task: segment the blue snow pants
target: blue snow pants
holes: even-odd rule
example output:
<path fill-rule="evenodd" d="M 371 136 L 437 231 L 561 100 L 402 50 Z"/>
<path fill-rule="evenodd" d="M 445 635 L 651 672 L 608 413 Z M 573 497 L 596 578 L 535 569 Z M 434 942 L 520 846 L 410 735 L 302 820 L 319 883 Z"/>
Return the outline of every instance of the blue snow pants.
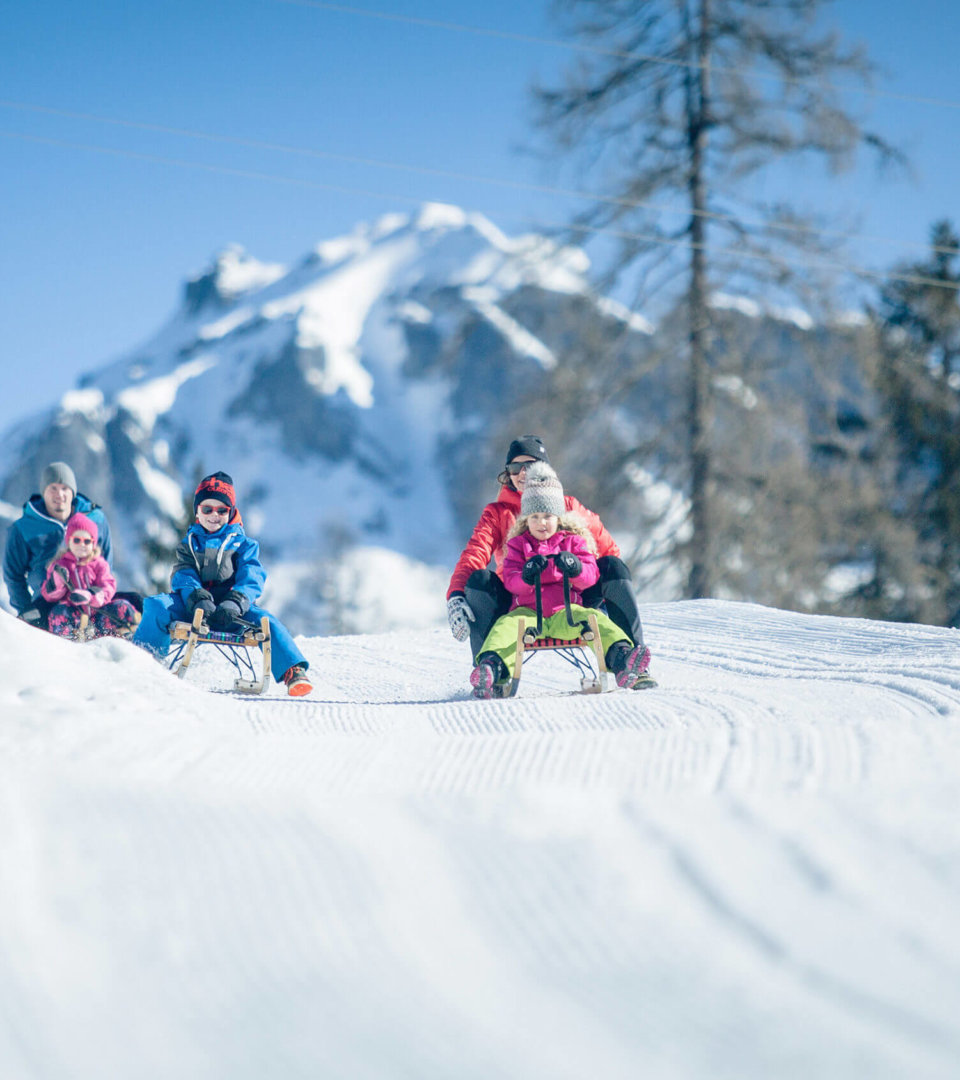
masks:
<path fill-rule="evenodd" d="M 175 621 L 190 621 L 192 616 L 185 606 L 179 594 L 160 594 L 144 598 L 142 618 L 132 640 L 162 659 L 166 656 L 170 648 L 169 625 Z M 263 614 L 268 618 L 271 637 L 271 674 L 276 682 L 281 682 L 283 676 L 291 666 L 299 665 L 306 669 L 310 666 L 296 645 L 287 629 L 272 614 L 252 604 L 244 618 L 258 623 Z"/>

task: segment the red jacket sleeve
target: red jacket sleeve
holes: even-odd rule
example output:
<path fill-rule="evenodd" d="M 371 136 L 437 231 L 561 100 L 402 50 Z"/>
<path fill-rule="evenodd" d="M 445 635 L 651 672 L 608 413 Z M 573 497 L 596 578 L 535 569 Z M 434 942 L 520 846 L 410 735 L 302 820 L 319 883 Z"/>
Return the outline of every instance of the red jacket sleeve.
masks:
<path fill-rule="evenodd" d="M 454 569 L 447 592 L 447 599 L 455 592 L 462 592 L 466 581 L 475 570 L 487 568 L 495 552 L 503 543 L 503 535 L 496 503 L 491 503 L 485 507 L 475 528 Z"/>
<path fill-rule="evenodd" d="M 604 526 L 600 518 L 597 514 L 583 506 L 578 500 L 572 497 L 568 497 L 568 509 L 582 517 L 587 524 L 597 546 L 597 557 L 613 556 L 620 557 L 621 553 L 618 546 Z"/>

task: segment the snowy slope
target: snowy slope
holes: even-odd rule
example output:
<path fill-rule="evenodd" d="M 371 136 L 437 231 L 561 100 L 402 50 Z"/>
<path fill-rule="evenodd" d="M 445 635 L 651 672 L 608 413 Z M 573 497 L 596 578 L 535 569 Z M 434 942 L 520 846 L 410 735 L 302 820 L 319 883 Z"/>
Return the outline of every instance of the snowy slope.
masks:
<path fill-rule="evenodd" d="M 643 612 L 659 690 L 569 697 L 570 675 L 557 657 L 537 656 L 515 701 L 476 702 L 466 697 L 466 650 L 442 632 L 300 639 L 320 684 L 311 699 L 241 699 L 208 691 L 228 681 L 219 659 L 203 653 L 182 683 L 126 642 L 75 646 L 40 634 L 0 612 L 0 1074 L 7 1080 L 278 1077 L 565 1080 L 956 1077 L 960 1051 L 960 643 L 954 630 L 823 618 L 713 601 L 646 607 Z"/>

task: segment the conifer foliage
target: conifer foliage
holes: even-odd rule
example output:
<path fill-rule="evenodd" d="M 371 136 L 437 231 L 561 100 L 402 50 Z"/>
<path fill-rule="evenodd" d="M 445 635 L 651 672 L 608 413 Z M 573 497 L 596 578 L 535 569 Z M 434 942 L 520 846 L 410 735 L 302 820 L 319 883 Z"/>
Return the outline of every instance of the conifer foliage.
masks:
<path fill-rule="evenodd" d="M 928 258 L 898 265 L 882 289 L 876 314 L 881 348 L 881 384 L 897 446 L 898 460 L 897 497 L 901 515 L 912 522 L 918 537 L 918 567 L 923 585 L 911 606 L 910 616 L 926 622 L 960 624 L 960 302 L 960 239 L 951 222 L 943 220 L 932 225 Z"/>

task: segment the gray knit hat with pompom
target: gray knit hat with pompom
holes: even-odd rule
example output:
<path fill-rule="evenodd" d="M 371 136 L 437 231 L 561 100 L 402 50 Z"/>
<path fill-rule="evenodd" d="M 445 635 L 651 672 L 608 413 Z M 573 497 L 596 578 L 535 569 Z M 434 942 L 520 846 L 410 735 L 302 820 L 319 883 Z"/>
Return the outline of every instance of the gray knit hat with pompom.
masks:
<path fill-rule="evenodd" d="M 552 514 L 562 518 L 566 511 L 562 486 L 554 470 L 545 462 L 537 461 L 529 465 L 525 472 L 525 479 L 521 499 L 521 516 L 539 513 L 544 514 Z"/>

